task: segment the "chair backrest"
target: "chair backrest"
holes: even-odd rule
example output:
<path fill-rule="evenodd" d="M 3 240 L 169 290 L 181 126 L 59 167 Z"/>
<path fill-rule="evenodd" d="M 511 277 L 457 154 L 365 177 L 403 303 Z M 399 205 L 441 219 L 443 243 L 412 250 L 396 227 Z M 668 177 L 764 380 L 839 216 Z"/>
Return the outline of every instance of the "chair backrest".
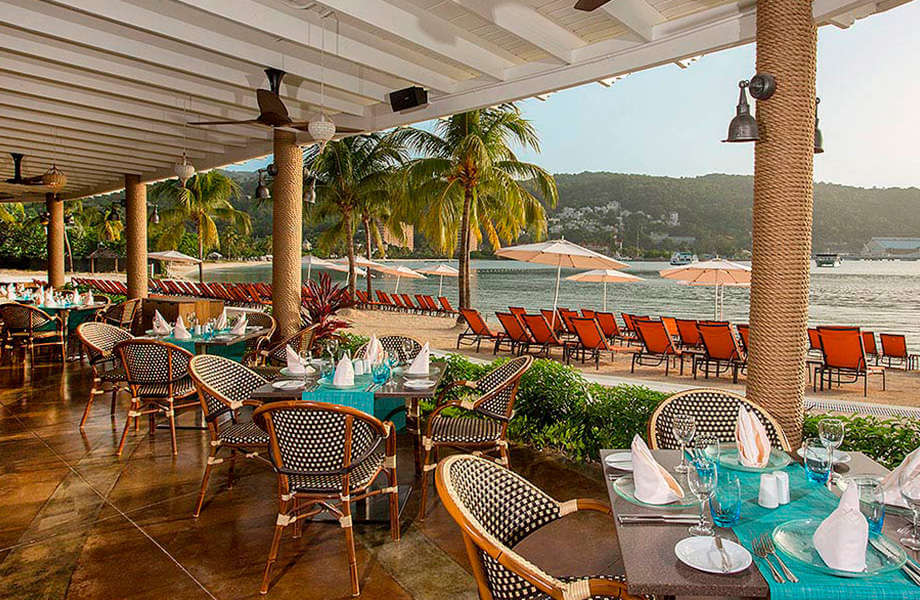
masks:
<path fill-rule="evenodd" d="M 623 312 L 621 315 L 624 325 L 624 329 L 629 332 L 634 332 L 635 328 L 633 320 L 633 316 L 627 313 Z"/>
<path fill-rule="evenodd" d="M 522 342 L 529 342 L 533 341 L 530 335 L 516 316 L 511 313 L 501 312 L 496 312 L 496 315 L 509 338 L 515 341 Z"/>
<path fill-rule="evenodd" d="M 650 417 L 648 425 L 648 441 L 651 449 L 680 449 L 680 444 L 673 434 L 672 427 L 675 416 L 683 414 L 695 416 L 697 433 L 710 433 L 716 435 L 721 442 L 734 443 L 739 406 L 743 405 L 756 415 L 763 424 L 772 445 L 788 452 L 791 448 L 779 422 L 766 409 L 742 396 L 725 390 L 701 388 L 683 391 L 666 398 L 656 409 Z"/>
<path fill-rule="evenodd" d="M 410 296 L 407 294 L 400 294 L 404 304 L 407 308 L 415 308 Z"/>
<path fill-rule="evenodd" d="M 273 316 L 267 313 L 259 311 L 247 311 L 245 314 L 247 318 L 247 323 L 251 326 L 255 326 L 268 330 L 260 337 L 271 340 L 277 328 L 277 323 Z"/>
<path fill-rule="evenodd" d="M 862 331 L 863 342 L 865 354 L 868 356 L 875 356 L 878 354 L 874 332 L 868 331 Z"/>
<path fill-rule="evenodd" d="M 451 305 L 448 299 L 443 296 L 438 296 L 438 300 L 441 306 L 445 311 L 452 312 L 456 312 Z"/>
<path fill-rule="evenodd" d="M 164 384 L 170 386 L 176 381 L 188 374 L 188 365 L 193 355 L 186 350 L 177 346 L 163 341 L 143 338 L 137 338 L 118 343 L 113 350 L 120 356 L 125 371 L 128 383 L 132 385 L 155 384 Z"/>
<path fill-rule="evenodd" d="M 286 356 L 286 346 L 290 345 L 295 352 L 300 355 L 305 355 L 311 351 L 316 331 L 320 324 L 313 324 L 298 331 L 277 343 L 268 350 L 267 360 L 269 364 L 282 365 L 286 365 L 287 361 Z"/>
<path fill-rule="evenodd" d="M 550 344 L 559 345 L 561 343 L 555 333 L 550 327 L 543 314 L 525 314 L 521 317 L 525 325 L 530 332 L 534 340 L 539 344 Z"/>
<path fill-rule="evenodd" d="M 591 318 L 572 318 L 571 321 L 576 334 L 582 347 L 590 349 L 594 349 L 605 350 L 609 349 L 604 335 L 595 319 Z"/>
<path fill-rule="evenodd" d="M 578 312 L 559 308 L 559 313 L 562 318 L 567 331 L 574 334 L 575 332 L 573 321 L 574 318 L 579 318 L 580 316 Z"/>
<path fill-rule="evenodd" d="M 581 309 L 582 316 L 586 318 L 595 318 L 597 313 L 593 310 L 587 309 L 582 308 L 584 309 Z"/>
<path fill-rule="evenodd" d="M 672 338 L 679 337 L 679 331 L 678 331 L 676 319 L 672 317 L 662 316 L 661 315 L 660 319 L 665 326 L 668 333 Z"/>
<path fill-rule="evenodd" d="M 809 342 L 809 350 L 814 350 L 821 351 L 821 346 L 820 339 L 817 328 L 808 328 L 807 330 Z"/>
<path fill-rule="evenodd" d="M 549 309 L 541 309 L 540 312 L 556 333 L 563 332 L 565 331 L 565 324 L 559 313 Z"/>
<path fill-rule="evenodd" d="M 134 321 L 136 314 L 142 300 L 134 298 L 126 300 L 121 303 L 109 306 L 104 312 L 103 317 L 108 323 L 123 326 L 128 326 Z"/>
<path fill-rule="evenodd" d="M 53 320 L 52 316 L 38 308 L 31 306 L 14 302 L 0 304 L 0 320 L 2 320 L 7 330 L 13 332 L 31 332 L 38 328 L 43 327 Z"/>
<path fill-rule="evenodd" d="M 476 411 L 493 418 L 509 421 L 513 415 L 513 406 L 515 401 L 520 379 L 533 363 L 533 356 L 518 356 L 496 367 L 475 381 L 474 385 L 480 396 L 482 403 L 477 405 Z"/>
<path fill-rule="evenodd" d="M 746 355 L 749 351 L 749 324 L 737 324 L 736 326 L 740 339 L 742 348 Z"/>
<path fill-rule="evenodd" d="M 513 314 L 519 319 L 523 321 L 522 317 L 527 313 L 526 309 L 522 307 L 509 307 L 508 312 Z"/>
<path fill-rule="evenodd" d="M 675 319 L 681 344 L 688 347 L 696 347 L 700 346 L 702 342 L 697 325 L 697 321 L 692 319 Z"/>
<path fill-rule="evenodd" d="M 401 299 L 399 295 L 400 294 L 394 293 L 390 295 L 391 300 L 394 305 L 401 308 L 405 308 L 405 307 Z"/>
<path fill-rule="evenodd" d="M 727 323 L 707 323 L 701 322 L 698 326 L 703 344 L 704 351 L 709 358 L 720 360 L 736 360 L 741 358 L 741 353 L 731 329 L 731 326 Z"/>
<path fill-rule="evenodd" d="M 824 362 L 827 367 L 841 369 L 857 371 L 864 371 L 867 365 L 863 343 L 863 339 L 859 327 L 818 326 L 818 331 Z"/>
<path fill-rule="evenodd" d="M 91 363 L 95 363 L 102 359 L 110 357 L 116 345 L 121 342 L 135 338 L 134 336 L 125 330 L 106 323 L 89 321 L 80 324 L 76 330 L 76 334 L 89 358 Z"/>
<path fill-rule="evenodd" d="M 609 338 L 620 337 L 621 333 L 614 314 L 609 312 L 595 312 L 595 318 L 604 334 Z"/>
<path fill-rule="evenodd" d="M 882 348 L 882 352 L 884 357 L 907 359 L 908 353 L 906 341 L 906 336 L 899 334 L 884 334 L 879 334 L 879 336 Z"/>
<path fill-rule="evenodd" d="M 278 473 L 283 493 L 288 493 L 290 489 L 288 476 L 300 474 L 309 475 L 338 476 L 342 478 L 341 488 L 346 491 L 350 487 L 346 483 L 351 464 L 362 461 L 372 455 L 383 455 L 386 450 L 387 427 L 373 416 L 353 408 L 334 404 L 297 400 L 268 403 L 258 408 L 252 416 L 255 423 L 269 433 L 270 441 L 269 454 Z"/>
<path fill-rule="evenodd" d="M 645 353 L 656 355 L 665 354 L 675 354 L 676 351 L 664 325 L 661 321 L 648 319 L 634 319 L 633 322 L 636 329 L 636 333 L 643 345 Z"/>
<path fill-rule="evenodd" d="M 228 358 L 214 355 L 197 355 L 192 358 L 189 365 L 189 372 L 196 386 L 206 421 L 212 422 L 223 415 L 241 407 L 243 401 L 248 400 L 252 392 L 266 383 L 265 379 L 241 364 Z"/>
<path fill-rule="evenodd" d="M 419 340 L 411 337 L 399 335 L 393 335 L 391 336 L 380 336 L 378 339 L 385 353 L 391 354 L 397 358 L 400 363 L 406 363 L 412 361 L 418 354 L 421 350 L 423 345 Z M 364 344 L 356 350 L 354 358 L 364 358 L 366 355 L 368 344 Z"/>
<path fill-rule="evenodd" d="M 478 311 L 474 309 L 461 309 L 460 312 L 463 317 L 466 321 L 471 331 L 475 334 L 490 337 L 494 336 Z"/>
<path fill-rule="evenodd" d="M 415 294 L 414 296 L 416 304 L 420 308 L 424 310 L 430 310 L 422 294 Z"/>

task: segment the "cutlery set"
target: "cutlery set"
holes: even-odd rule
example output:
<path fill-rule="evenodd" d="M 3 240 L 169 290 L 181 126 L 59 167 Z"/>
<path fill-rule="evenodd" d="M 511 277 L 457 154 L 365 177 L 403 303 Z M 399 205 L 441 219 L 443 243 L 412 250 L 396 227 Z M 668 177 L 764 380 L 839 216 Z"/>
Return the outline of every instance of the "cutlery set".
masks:
<path fill-rule="evenodd" d="M 901 568 L 902 572 L 916 585 L 920 585 L 920 566 L 909 558 Z M 880 553 L 890 559 L 894 559 L 894 555 L 889 548 L 888 548 L 876 538 L 870 538 L 869 543 L 874 548 Z"/>
<path fill-rule="evenodd" d="M 775 581 L 779 583 L 786 583 L 787 581 L 797 583 L 799 580 L 796 576 L 786 565 L 775 549 L 775 546 L 769 534 L 765 533 L 752 541 L 752 547 L 754 554 L 765 561 L 768 566 Z M 773 565 L 769 558 L 771 554 L 782 569 L 783 575 L 780 574 Z"/>

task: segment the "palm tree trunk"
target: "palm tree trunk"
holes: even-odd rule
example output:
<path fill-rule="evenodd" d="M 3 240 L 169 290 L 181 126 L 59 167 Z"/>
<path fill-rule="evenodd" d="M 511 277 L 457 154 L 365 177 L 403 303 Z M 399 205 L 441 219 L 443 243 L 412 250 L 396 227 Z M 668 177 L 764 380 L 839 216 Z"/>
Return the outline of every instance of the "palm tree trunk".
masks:
<path fill-rule="evenodd" d="M 351 210 L 343 210 L 343 225 L 345 230 L 346 240 L 346 246 L 348 261 L 348 297 L 353 300 L 355 296 L 356 286 L 355 255 L 354 238 L 354 234 L 352 226 L 352 215 Z"/>
<path fill-rule="evenodd" d="M 64 231 L 64 239 L 66 250 L 69 266 L 69 271 L 74 273 L 73 261 L 73 257 L 69 237 L 66 226 L 65 224 Z"/>
<path fill-rule="evenodd" d="M 364 222 L 364 226 L 366 238 L 366 257 L 368 261 L 372 261 L 372 244 L 370 222 L 370 218 L 365 215 Z M 367 294 L 370 300 L 372 297 L 372 284 L 369 267 L 366 270 L 367 274 L 366 278 Z"/>
<path fill-rule="evenodd" d="M 198 237 L 198 253 L 199 265 L 198 263 L 199 271 L 199 282 L 203 284 L 203 242 L 202 221 L 202 217 L 199 212 L 197 221 Z"/>
<path fill-rule="evenodd" d="M 464 202 L 460 228 L 459 271 L 458 283 L 459 291 L 458 303 L 460 308 L 471 308 L 469 280 L 470 276 L 469 267 L 469 249 L 470 227 L 470 218 L 472 199 L 472 189 L 466 188 L 464 196 Z"/>

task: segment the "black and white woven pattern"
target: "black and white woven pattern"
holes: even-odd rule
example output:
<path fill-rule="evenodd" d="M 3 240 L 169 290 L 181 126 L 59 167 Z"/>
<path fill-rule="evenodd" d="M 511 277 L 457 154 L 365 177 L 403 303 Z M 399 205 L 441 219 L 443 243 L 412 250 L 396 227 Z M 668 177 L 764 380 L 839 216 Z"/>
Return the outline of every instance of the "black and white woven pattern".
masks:
<path fill-rule="evenodd" d="M 680 444 L 672 432 L 672 425 L 674 417 L 679 414 L 689 414 L 695 417 L 697 434 L 705 433 L 714 434 L 723 442 L 731 443 L 735 441 L 735 434 L 739 405 L 743 405 L 761 420 L 771 442 L 774 446 L 782 448 L 786 446 L 785 438 L 778 433 L 772 419 L 759 407 L 752 404 L 744 398 L 728 392 L 714 389 L 703 389 L 679 393 L 665 400 L 650 425 L 651 431 L 658 448 L 667 449 L 680 449 Z"/>
<path fill-rule="evenodd" d="M 312 347 L 316 326 L 308 326 L 289 337 L 268 350 L 268 356 L 267 360 L 269 364 L 284 366 L 287 364 L 286 355 L 286 348 L 289 344 L 298 355 L 303 355 L 309 352 Z"/>
<path fill-rule="evenodd" d="M 267 347 L 275 332 L 277 327 L 275 319 L 269 314 L 261 311 L 256 311 L 250 312 L 246 312 L 247 321 L 250 326 L 254 326 L 262 328 L 266 330 L 264 334 L 256 338 L 251 338 L 246 341 L 246 352 L 253 351 L 260 347 Z"/>
<path fill-rule="evenodd" d="M 407 363 L 412 361 L 422 349 L 422 344 L 416 339 L 406 336 L 393 335 L 395 336 L 382 336 L 378 338 L 385 353 L 395 355 L 400 363 Z M 367 343 L 358 349 L 355 354 L 355 358 L 365 358 L 367 350 Z"/>
<path fill-rule="evenodd" d="M 497 441 L 502 437 L 503 423 L 488 418 L 452 417 L 438 415 L 432 418 L 431 427 L 431 437 L 436 442 L 449 444 L 453 443 L 462 444 L 476 444 Z"/>
<path fill-rule="evenodd" d="M 111 356 L 115 346 L 119 343 L 127 340 L 134 339 L 132 335 L 123 329 L 106 323 L 89 321 L 79 325 L 76 331 L 91 362 L 95 363 Z"/>
<path fill-rule="evenodd" d="M 126 381 L 126 375 L 123 367 L 114 365 L 109 368 L 98 370 L 97 374 L 103 382 L 112 383 Z M 108 365 L 112 365 L 110 361 L 106 361 L 102 364 Z"/>
<path fill-rule="evenodd" d="M 154 390 L 159 390 L 158 386 L 168 386 L 168 382 L 182 379 L 187 381 L 186 386 L 192 386 L 187 389 L 192 392 L 195 388 L 188 376 L 188 369 L 191 353 L 171 344 L 148 340 L 130 340 L 118 344 L 115 349 L 119 354 L 131 384 L 145 385 L 150 386 Z"/>
<path fill-rule="evenodd" d="M 0 318 L 4 323 L 7 331 L 12 334 L 25 333 L 31 330 L 37 329 L 46 325 L 54 319 L 42 310 L 30 306 L 14 303 L 7 303 L 0 305 Z"/>
<path fill-rule="evenodd" d="M 168 383 L 144 383 L 136 386 L 136 393 L 139 397 L 152 398 L 168 398 L 170 394 L 170 387 Z M 190 376 L 186 375 L 172 384 L 172 397 L 177 398 L 184 397 L 192 394 L 195 390 L 195 386 Z"/>
<path fill-rule="evenodd" d="M 333 493 L 342 490 L 342 475 L 319 475 L 313 474 L 311 475 L 289 475 L 290 491 L 308 493 Z M 361 489 L 370 483 L 384 462 L 384 453 L 380 452 L 373 455 L 358 465 L 350 474 L 349 487 L 353 489 Z"/>
<path fill-rule="evenodd" d="M 109 306 L 102 311 L 101 316 L 103 321 L 109 324 L 124 327 L 130 327 L 133 322 L 140 303 L 140 299 L 130 299 L 120 303 Z"/>
<path fill-rule="evenodd" d="M 218 437 L 222 443 L 229 445 L 257 446 L 266 446 L 270 443 L 268 434 L 251 421 L 246 422 L 229 424 L 221 428 Z"/>
<path fill-rule="evenodd" d="M 227 358 L 214 355 L 199 355 L 192 358 L 189 369 L 194 378 L 199 384 L 198 389 L 205 402 L 206 417 L 227 411 L 231 403 L 240 403 L 249 399 L 254 390 L 266 383 L 265 379 L 241 364 Z"/>
<path fill-rule="evenodd" d="M 529 366 L 533 359 L 528 356 L 522 356 L 513 359 L 494 369 L 476 381 L 475 386 L 478 392 L 483 396 L 497 391 L 497 393 L 477 407 L 478 410 L 491 416 L 510 418 L 516 382 Z"/>

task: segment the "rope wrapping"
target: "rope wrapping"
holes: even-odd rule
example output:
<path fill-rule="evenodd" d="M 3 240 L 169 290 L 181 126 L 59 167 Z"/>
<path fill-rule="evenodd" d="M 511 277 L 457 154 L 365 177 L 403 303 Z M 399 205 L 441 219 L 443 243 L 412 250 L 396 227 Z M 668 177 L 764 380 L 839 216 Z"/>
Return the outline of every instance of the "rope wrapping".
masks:
<path fill-rule="evenodd" d="M 295 334 L 300 328 L 300 315 L 302 276 L 301 272 L 302 238 L 302 152 L 293 133 L 274 129 L 274 161 L 277 171 L 272 188 L 273 214 L 272 312 L 278 324 L 278 333 L 282 338 Z"/>
<path fill-rule="evenodd" d="M 125 183 L 126 216 L 125 223 L 126 257 L 126 278 L 129 298 L 146 298 L 148 293 L 147 250 L 147 211 L 146 186 L 141 183 L 139 175 L 133 174 L 125 174 Z"/>
<path fill-rule="evenodd" d="M 53 193 L 46 193 L 46 209 L 49 215 L 47 242 L 48 266 L 48 282 L 51 287 L 58 289 L 64 286 L 65 282 L 64 247 L 64 223 L 63 202 Z"/>

